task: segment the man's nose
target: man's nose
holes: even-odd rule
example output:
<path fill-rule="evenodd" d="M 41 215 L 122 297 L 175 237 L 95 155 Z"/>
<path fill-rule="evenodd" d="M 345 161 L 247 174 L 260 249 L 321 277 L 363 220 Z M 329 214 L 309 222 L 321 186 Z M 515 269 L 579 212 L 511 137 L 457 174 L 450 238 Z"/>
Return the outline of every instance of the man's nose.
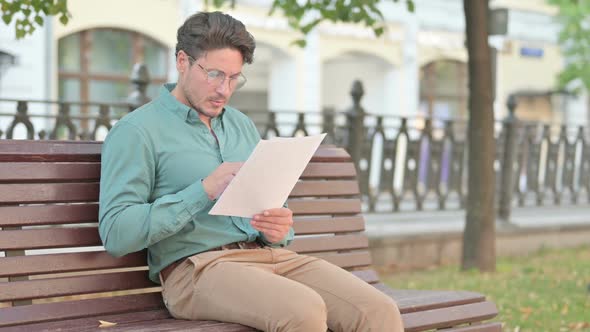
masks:
<path fill-rule="evenodd" d="M 230 79 L 225 78 L 216 88 L 216 92 L 221 94 L 225 96 L 231 93 L 231 89 L 230 84 L 231 84 Z"/>

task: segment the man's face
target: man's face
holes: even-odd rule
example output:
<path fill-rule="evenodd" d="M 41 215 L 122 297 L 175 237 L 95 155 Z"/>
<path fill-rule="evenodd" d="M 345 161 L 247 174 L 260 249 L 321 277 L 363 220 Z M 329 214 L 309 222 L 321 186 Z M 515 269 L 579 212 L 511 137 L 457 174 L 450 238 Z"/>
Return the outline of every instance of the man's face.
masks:
<path fill-rule="evenodd" d="M 181 93 L 179 97 L 180 101 L 189 106 L 197 110 L 202 121 L 209 123 L 210 119 L 219 116 L 228 101 L 235 90 L 236 85 L 239 81 L 243 65 L 243 59 L 241 54 L 238 50 L 227 48 L 212 50 L 205 53 L 200 57 L 195 59 L 183 51 L 179 52 L 179 56 L 177 60 L 177 67 L 179 70 L 179 76 L 178 87 Z M 225 79 L 221 80 L 224 75 Z"/>

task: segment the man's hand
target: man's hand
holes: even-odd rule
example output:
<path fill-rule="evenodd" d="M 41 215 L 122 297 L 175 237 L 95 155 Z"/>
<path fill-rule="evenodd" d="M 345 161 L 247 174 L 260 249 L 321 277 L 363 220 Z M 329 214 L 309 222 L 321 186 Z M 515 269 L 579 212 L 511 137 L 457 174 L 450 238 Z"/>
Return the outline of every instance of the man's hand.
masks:
<path fill-rule="evenodd" d="M 203 181 L 203 187 L 208 196 L 209 200 L 214 200 L 224 191 L 227 186 L 235 176 L 243 164 L 243 162 L 224 162 L 219 166 L 207 177 Z"/>
<path fill-rule="evenodd" d="M 254 215 L 251 224 L 255 229 L 263 233 L 265 237 L 269 242 L 274 243 L 281 241 L 286 237 L 293 223 L 293 214 L 291 210 L 287 208 L 278 208 L 274 209 L 269 209 L 260 214 Z"/>

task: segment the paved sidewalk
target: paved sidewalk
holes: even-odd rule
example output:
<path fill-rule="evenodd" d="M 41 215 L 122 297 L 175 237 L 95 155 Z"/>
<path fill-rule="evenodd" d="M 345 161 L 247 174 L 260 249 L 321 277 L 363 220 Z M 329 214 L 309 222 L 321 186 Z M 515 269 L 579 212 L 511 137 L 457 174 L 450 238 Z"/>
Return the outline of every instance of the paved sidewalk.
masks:
<path fill-rule="evenodd" d="M 432 210 L 430 211 L 414 211 L 390 213 L 364 213 L 366 221 L 366 230 L 369 237 L 398 236 L 406 236 L 412 234 L 424 234 L 462 232 L 465 224 L 465 210 L 442 211 Z M 567 205 L 563 206 L 543 206 L 517 207 L 512 210 L 511 225 L 507 225 L 497 220 L 497 231 L 515 228 L 558 228 L 576 226 L 590 226 L 590 205 Z"/>
<path fill-rule="evenodd" d="M 434 266 L 460 263 L 462 254 L 462 239 L 465 220 L 465 211 L 460 210 L 452 211 L 432 211 L 377 214 L 365 214 L 366 224 L 366 232 L 369 238 L 373 265 L 384 269 L 402 270 L 421 269 Z M 590 205 L 542 207 L 533 206 L 514 209 L 510 226 L 497 220 L 496 227 L 496 256 L 519 256 L 534 252 L 542 248 L 564 248 L 590 245 Z"/>

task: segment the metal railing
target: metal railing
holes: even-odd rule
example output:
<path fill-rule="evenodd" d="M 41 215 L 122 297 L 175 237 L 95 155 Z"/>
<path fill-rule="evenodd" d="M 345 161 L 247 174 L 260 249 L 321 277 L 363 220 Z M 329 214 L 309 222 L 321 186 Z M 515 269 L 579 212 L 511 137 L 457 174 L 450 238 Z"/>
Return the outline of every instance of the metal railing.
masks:
<path fill-rule="evenodd" d="M 324 132 L 328 134 L 324 142 L 346 147 L 355 160 L 366 210 L 370 212 L 390 212 L 404 210 L 464 208 L 467 183 L 467 147 L 466 134 L 467 124 L 465 120 L 442 120 L 417 117 L 404 117 L 366 113 L 361 106 L 362 90 L 361 82 L 355 82 L 351 91 L 353 106 L 342 113 L 328 109 L 318 113 L 259 111 L 245 111 L 254 121 L 263 137 L 306 135 Z M 495 123 L 496 151 L 489 151 L 495 154 L 496 191 L 499 217 L 508 220 L 512 206 L 553 204 L 557 205 L 590 203 L 590 141 L 585 127 L 521 122 L 515 117 L 516 99 L 510 98 L 508 105 L 509 117 Z M 59 139 L 102 140 L 116 120 L 138 105 L 126 103 L 116 104 L 13 100 L 0 100 L 0 138 Z M 84 115 L 71 115 L 71 109 L 84 106 L 89 112 Z M 38 109 L 49 109 L 51 115 L 29 113 L 32 106 Z"/>

